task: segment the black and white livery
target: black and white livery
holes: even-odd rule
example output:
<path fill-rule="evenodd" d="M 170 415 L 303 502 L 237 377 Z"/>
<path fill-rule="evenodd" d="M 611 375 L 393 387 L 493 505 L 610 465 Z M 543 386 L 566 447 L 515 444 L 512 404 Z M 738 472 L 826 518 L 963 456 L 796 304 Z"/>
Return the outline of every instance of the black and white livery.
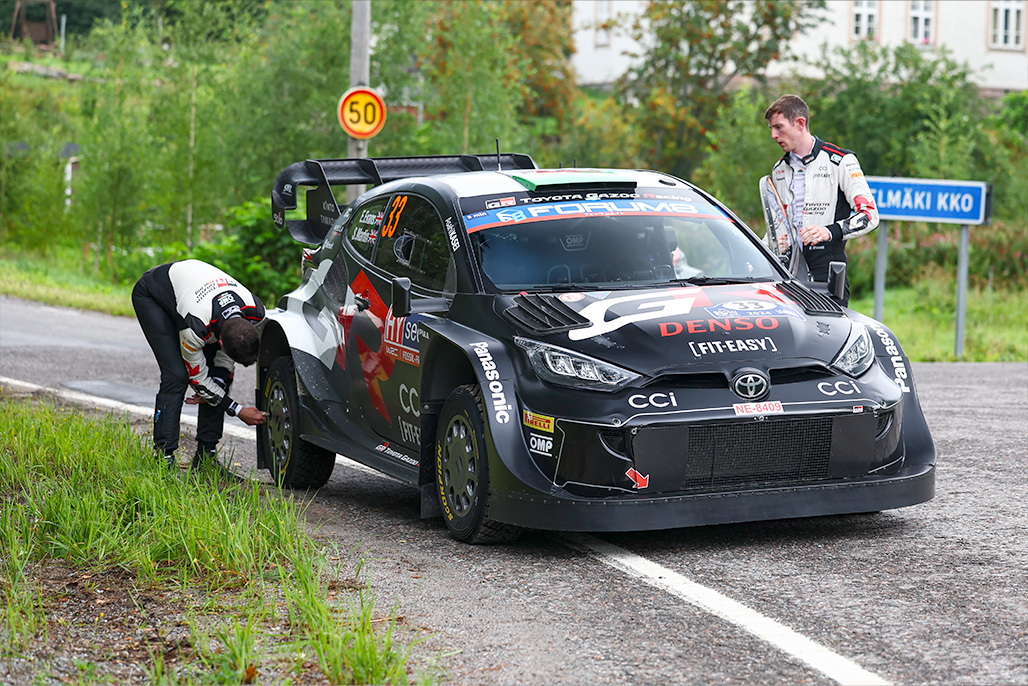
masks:
<path fill-rule="evenodd" d="M 662 173 L 611 169 L 538 169 L 530 157 L 514 154 L 306 161 L 293 164 L 280 175 L 273 190 L 274 221 L 305 245 L 303 282 L 269 311 L 262 325 L 257 405 L 270 414 L 258 434 L 258 465 L 289 487 L 317 487 L 327 482 L 338 453 L 421 488 L 424 515 L 441 514 L 454 538 L 475 543 L 511 540 L 523 527 L 575 531 L 642 530 L 892 509 L 928 501 L 934 494 L 935 448 L 918 402 L 910 363 L 885 325 L 838 305 L 846 265 L 834 265 L 828 286 L 794 277 L 807 272 L 802 260 L 780 258 L 722 204 L 692 184 Z M 334 190 L 349 183 L 374 186 L 342 210 Z M 307 218 L 286 218 L 304 189 Z M 795 232 L 768 208 L 769 230 Z"/>

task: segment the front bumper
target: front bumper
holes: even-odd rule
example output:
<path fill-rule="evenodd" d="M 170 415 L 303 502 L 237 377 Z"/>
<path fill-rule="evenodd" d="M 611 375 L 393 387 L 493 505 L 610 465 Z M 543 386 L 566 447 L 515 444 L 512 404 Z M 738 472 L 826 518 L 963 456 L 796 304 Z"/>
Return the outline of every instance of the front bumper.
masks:
<path fill-rule="evenodd" d="M 638 531 L 816 516 L 873 512 L 915 505 L 930 500 L 935 492 L 935 465 L 918 465 L 903 469 L 889 476 L 864 478 L 810 485 L 656 497 L 646 497 L 632 494 L 621 497 L 588 498 L 565 495 L 530 494 L 494 489 L 490 496 L 489 517 L 498 521 L 536 529 L 566 531 Z"/>

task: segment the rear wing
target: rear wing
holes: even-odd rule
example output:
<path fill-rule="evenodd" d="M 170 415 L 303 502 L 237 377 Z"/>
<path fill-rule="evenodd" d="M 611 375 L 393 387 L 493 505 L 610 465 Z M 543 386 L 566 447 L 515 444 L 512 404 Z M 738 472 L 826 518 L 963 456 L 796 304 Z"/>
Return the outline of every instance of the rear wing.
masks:
<path fill-rule="evenodd" d="M 375 185 L 410 177 L 501 169 L 536 169 L 537 165 L 529 155 L 517 153 L 465 155 L 307 160 L 291 164 L 278 175 L 272 190 L 273 222 L 280 228 L 286 227 L 296 242 L 318 246 L 341 213 L 341 209 L 332 190 L 332 186 L 361 185 Z M 307 219 L 285 220 L 285 211 L 296 209 L 298 186 L 312 187 L 306 195 Z"/>

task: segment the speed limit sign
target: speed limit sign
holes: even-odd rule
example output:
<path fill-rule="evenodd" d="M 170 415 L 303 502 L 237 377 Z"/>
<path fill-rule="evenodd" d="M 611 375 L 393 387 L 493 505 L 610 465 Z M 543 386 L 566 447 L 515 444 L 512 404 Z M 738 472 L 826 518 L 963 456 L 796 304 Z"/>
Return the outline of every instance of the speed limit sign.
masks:
<path fill-rule="evenodd" d="M 353 138 L 362 139 L 368 139 L 378 134 L 383 128 L 386 117 L 386 108 L 382 99 L 374 90 L 364 87 L 355 87 L 344 93 L 339 102 L 337 112 L 339 121 L 345 132 Z"/>

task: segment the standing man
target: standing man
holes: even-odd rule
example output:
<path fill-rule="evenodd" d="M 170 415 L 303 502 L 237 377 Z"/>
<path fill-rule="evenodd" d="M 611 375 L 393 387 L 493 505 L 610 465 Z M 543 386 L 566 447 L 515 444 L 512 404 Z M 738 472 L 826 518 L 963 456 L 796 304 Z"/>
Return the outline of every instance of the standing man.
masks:
<path fill-rule="evenodd" d="M 185 260 L 152 268 L 139 279 L 132 292 L 132 302 L 139 323 L 160 367 L 161 381 L 155 404 L 153 431 L 154 448 L 172 467 L 179 440 L 179 424 L 182 403 L 198 404 L 197 451 L 191 464 L 194 469 L 213 455 L 222 434 L 225 413 L 238 417 L 250 426 L 265 422 L 265 414 L 255 407 L 244 407 L 229 396 L 235 361 L 247 367 L 256 361 L 260 339 L 253 324 L 265 318 L 265 309 L 261 301 L 229 275 L 213 266 L 197 260 Z M 196 394 L 185 400 L 187 387 L 191 387 Z"/>
<path fill-rule="evenodd" d="M 830 261 L 847 262 L 844 241 L 867 234 L 878 226 L 879 218 L 873 196 L 854 153 L 822 140 L 809 133 L 809 106 L 799 97 L 791 94 L 780 97 L 764 112 L 772 137 L 786 154 L 773 166 L 771 178 L 803 243 L 803 253 L 814 281 L 828 281 Z M 847 277 L 842 305 L 848 304 L 850 291 Z"/>

